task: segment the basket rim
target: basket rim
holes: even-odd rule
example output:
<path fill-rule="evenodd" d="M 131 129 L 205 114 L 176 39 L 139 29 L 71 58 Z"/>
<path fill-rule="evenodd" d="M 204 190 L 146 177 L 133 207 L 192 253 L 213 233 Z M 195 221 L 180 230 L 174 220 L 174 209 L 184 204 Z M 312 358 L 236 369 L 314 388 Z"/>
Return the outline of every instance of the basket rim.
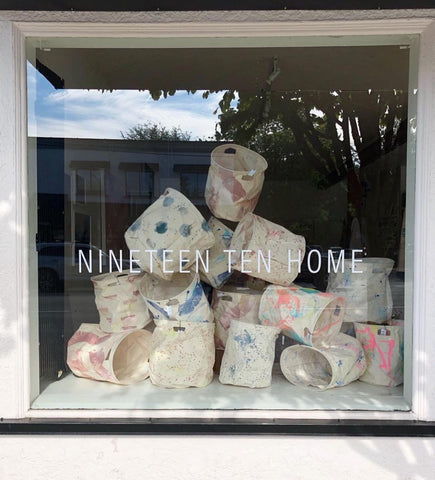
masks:
<path fill-rule="evenodd" d="M 225 167 L 221 165 L 216 161 L 215 156 L 218 153 L 226 153 L 220 151 L 230 148 L 236 148 L 240 150 L 248 152 L 257 156 L 259 160 L 262 164 L 262 168 L 256 169 L 254 175 L 259 173 L 263 173 L 268 169 L 268 164 L 266 160 L 263 156 L 256 152 L 246 147 L 236 144 L 224 144 L 214 148 L 211 153 L 211 165 L 215 165 L 221 169 L 230 172 L 234 172 L 239 173 L 248 174 L 253 170 L 236 170 Z"/>

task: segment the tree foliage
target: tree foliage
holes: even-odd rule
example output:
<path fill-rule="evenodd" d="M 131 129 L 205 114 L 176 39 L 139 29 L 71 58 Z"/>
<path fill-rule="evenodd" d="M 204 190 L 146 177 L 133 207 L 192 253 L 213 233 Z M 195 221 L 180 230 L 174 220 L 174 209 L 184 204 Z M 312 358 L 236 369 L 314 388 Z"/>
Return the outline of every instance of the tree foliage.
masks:
<path fill-rule="evenodd" d="M 138 124 L 121 133 L 122 138 L 128 140 L 154 140 L 177 141 L 187 141 L 191 140 L 191 132 L 184 131 L 179 127 L 168 128 L 158 123 L 145 122 L 147 123 Z"/>

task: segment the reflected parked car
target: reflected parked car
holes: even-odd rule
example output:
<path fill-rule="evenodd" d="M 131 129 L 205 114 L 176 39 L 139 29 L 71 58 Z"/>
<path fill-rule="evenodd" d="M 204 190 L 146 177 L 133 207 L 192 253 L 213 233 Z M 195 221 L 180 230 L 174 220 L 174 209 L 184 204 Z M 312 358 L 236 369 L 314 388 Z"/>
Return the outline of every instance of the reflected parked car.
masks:
<path fill-rule="evenodd" d="M 61 292 L 66 289 L 84 291 L 89 290 L 92 286 L 90 278 L 95 275 L 109 271 L 109 256 L 97 247 L 89 244 L 68 242 L 60 243 L 53 242 L 53 243 L 37 243 L 38 261 L 38 284 L 40 293 L 52 293 Z M 121 263 L 123 269 L 129 268 L 129 262 L 124 259 Z M 117 268 L 113 262 L 113 270 Z"/>

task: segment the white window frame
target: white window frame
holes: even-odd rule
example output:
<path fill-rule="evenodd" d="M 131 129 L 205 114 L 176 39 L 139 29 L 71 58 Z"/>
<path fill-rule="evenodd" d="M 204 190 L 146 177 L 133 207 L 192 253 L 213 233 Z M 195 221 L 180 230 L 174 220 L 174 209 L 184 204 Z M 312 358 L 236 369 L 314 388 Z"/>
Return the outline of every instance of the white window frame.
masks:
<path fill-rule="evenodd" d="M 4 395 L 0 396 L 0 418 L 15 419 L 34 417 L 45 418 L 148 418 L 152 417 L 191 418 L 249 418 L 407 420 L 435 421 L 435 371 L 430 362 L 435 356 L 435 331 L 432 316 L 435 309 L 435 250 L 430 251 L 431 241 L 435 236 L 435 162 L 432 158 L 435 147 L 435 21 L 429 18 L 389 18 L 375 20 L 279 21 L 262 21 L 254 12 L 250 15 L 255 21 L 242 22 L 232 21 L 178 22 L 126 23 L 24 22 L 0 21 L 0 90 L 2 94 L 0 101 L 0 172 L 0 216 L 4 224 L 0 234 L 0 270 L 3 274 L 0 279 L 1 300 L 0 313 L 0 383 Z M 403 35 L 420 34 L 420 46 L 418 64 L 418 96 L 417 119 L 410 119 L 413 125 L 418 124 L 415 181 L 415 218 L 414 250 L 425 254 L 414 253 L 413 353 L 412 372 L 412 410 L 408 412 L 358 411 L 284 411 L 146 410 L 30 410 L 32 383 L 39 377 L 30 361 L 29 346 L 36 338 L 29 319 L 35 299 L 28 286 L 35 282 L 35 270 L 29 264 L 29 239 L 36 230 L 27 211 L 28 202 L 36 199 L 28 188 L 26 72 L 26 37 L 57 38 L 103 37 L 116 39 L 129 38 L 179 38 L 189 42 L 189 38 L 239 37 L 241 42 L 245 39 L 267 37 L 299 37 L 367 35 L 371 36 L 388 34 Z"/>

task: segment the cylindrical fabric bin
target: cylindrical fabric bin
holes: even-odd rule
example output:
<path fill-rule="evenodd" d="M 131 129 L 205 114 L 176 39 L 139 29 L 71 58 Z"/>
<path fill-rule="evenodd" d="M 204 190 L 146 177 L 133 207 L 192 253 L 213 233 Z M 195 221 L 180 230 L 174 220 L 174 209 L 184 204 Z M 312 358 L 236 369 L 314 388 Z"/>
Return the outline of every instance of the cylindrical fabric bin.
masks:
<path fill-rule="evenodd" d="M 346 301 L 346 309 L 343 322 L 359 322 L 363 323 L 368 321 L 379 324 L 388 322 L 391 318 L 393 305 L 391 289 L 388 277 L 391 272 L 394 265 L 394 261 L 387 258 L 375 258 L 365 257 L 354 263 L 354 273 L 352 270 L 352 260 L 344 260 L 344 272 L 339 269 L 338 273 L 331 272 L 329 276 L 327 291 L 344 297 Z M 363 272 L 358 274 L 356 271 Z"/>
<path fill-rule="evenodd" d="M 289 287 L 283 287 L 269 284 L 262 297 L 259 310 L 259 319 L 261 324 L 274 326 L 280 328 L 284 334 L 305 345 L 313 345 L 327 341 L 339 333 L 342 323 L 345 306 L 344 299 L 333 294 L 321 292 L 313 289 L 293 286 Z"/>
<path fill-rule="evenodd" d="M 173 272 L 180 272 L 181 269 L 186 270 L 196 261 L 197 253 L 209 248 L 214 244 L 214 236 L 208 224 L 197 209 L 186 197 L 176 190 L 169 188 L 128 228 L 125 234 L 125 239 L 133 258 L 138 261 L 141 269 L 165 279 L 170 279 Z"/>
<path fill-rule="evenodd" d="M 245 323 L 255 324 L 259 324 L 259 307 L 262 294 L 262 291 L 254 290 L 244 287 L 229 285 L 213 291 L 212 309 L 216 325 L 215 337 L 216 347 L 224 350 L 228 335 L 228 330 L 233 320 L 239 320 Z"/>
<path fill-rule="evenodd" d="M 145 380 L 149 375 L 149 357 L 151 350 L 151 344 L 152 334 L 146 330 L 138 330 L 116 333 L 107 333 L 102 331 L 97 324 L 82 324 L 68 342 L 67 363 L 75 375 L 96 380 L 105 381 L 120 384 L 130 384 Z"/>
<path fill-rule="evenodd" d="M 119 332 L 131 329 L 141 329 L 152 321 L 150 313 L 146 304 L 139 294 L 139 285 L 143 277 L 143 274 L 130 273 L 129 271 L 123 271 L 99 275 L 91 278 L 94 286 L 95 296 L 95 302 L 99 313 L 100 321 L 100 328 L 106 332 Z"/>
<path fill-rule="evenodd" d="M 391 325 L 373 325 L 369 324 L 355 323 L 356 338 L 360 341 L 363 347 L 367 362 L 367 370 L 360 380 L 370 384 L 387 386 L 392 387 L 397 386 L 403 383 L 403 360 L 404 362 L 403 324 Z"/>
<path fill-rule="evenodd" d="M 228 336 L 224 353 L 221 365 L 219 381 L 224 384 L 229 384 L 254 388 L 261 388 L 271 386 L 272 373 L 275 353 L 275 343 L 279 332 L 278 328 L 261 325 L 250 324 L 235 320 L 232 320 L 228 332 Z"/>
<path fill-rule="evenodd" d="M 204 268 L 202 263 L 198 262 L 200 276 L 201 280 L 215 288 L 220 287 L 231 275 L 231 269 L 229 268 L 227 255 L 224 251 L 230 249 L 231 240 L 233 235 L 233 231 L 227 227 L 221 222 L 212 216 L 208 222 L 208 224 L 215 238 L 215 243 L 208 251 L 209 258 L 208 271 Z"/>
<path fill-rule="evenodd" d="M 361 344 L 355 338 L 340 333 L 330 341 L 329 345 L 323 345 L 319 347 L 312 347 L 304 345 L 297 345 L 286 348 L 281 354 L 280 363 L 281 369 L 286 379 L 294 385 L 317 387 L 321 389 L 328 389 L 346 385 L 360 378 L 366 368 L 366 362 Z"/>
<path fill-rule="evenodd" d="M 211 211 L 216 217 L 236 222 L 242 219 L 244 215 L 253 211 L 258 202 L 264 180 L 264 173 L 267 168 L 267 162 L 262 156 L 251 150 L 236 144 L 228 144 L 216 147 L 211 153 L 211 161 L 205 191 L 205 200 Z"/>
<path fill-rule="evenodd" d="M 154 318 L 154 322 L 158 325 L 163 320 L 180 320 L 192 322 L 213 322 L 213 315 L 209 304 L 199 280 L 199 275 L 194 273 L 186 274 L 180 273 L 174 275 L 171 280 L 164 280 L 150 274 L 145 275 L 140 285 L 140 292 L 147 304 Z"/>
<path fill-rule="evenodd" d="M 206 387 L 213 379 L 213 367 L 215 358 L 214 339 L 214 323 L 199 323 L 167 321 L 163 321 L 155 328 L 152 339 L 153 348 L 150 358 L 150 379 L 152 383 L 158 386 L 169 388 Z"/>
<path fill-rule="evenodd" d="M 288 230 L 259 216 L 252 214 L 247 214 L 239 223 L 234 233 L 230 248 L 235 251 L 232 255 L 232 265 L 235 269 L 274 284 L 286 286 L 290 285 L 299 273 L 299 264 L 301 264 L 305 254 L 305 238 L 294 234 Z"/>

